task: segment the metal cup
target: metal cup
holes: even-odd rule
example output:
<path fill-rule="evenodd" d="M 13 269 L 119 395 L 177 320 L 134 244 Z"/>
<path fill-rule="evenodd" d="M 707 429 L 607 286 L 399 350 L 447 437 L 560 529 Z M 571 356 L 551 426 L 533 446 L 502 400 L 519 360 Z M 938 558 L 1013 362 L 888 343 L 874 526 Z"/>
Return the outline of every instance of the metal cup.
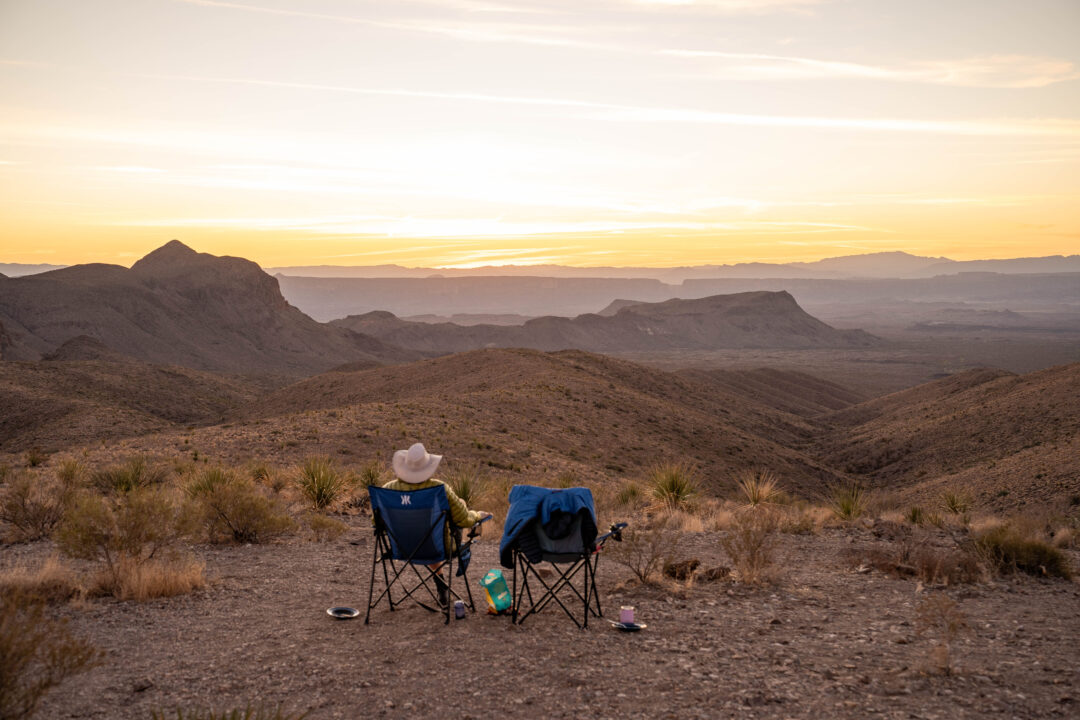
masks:
<path fill-rule="evenodd" d="M 454 613 L 456 619 L 460 619 L 464 618 L 465 614 L 465 606 L 463 600 L 458 600 L 454 602 Z"/>

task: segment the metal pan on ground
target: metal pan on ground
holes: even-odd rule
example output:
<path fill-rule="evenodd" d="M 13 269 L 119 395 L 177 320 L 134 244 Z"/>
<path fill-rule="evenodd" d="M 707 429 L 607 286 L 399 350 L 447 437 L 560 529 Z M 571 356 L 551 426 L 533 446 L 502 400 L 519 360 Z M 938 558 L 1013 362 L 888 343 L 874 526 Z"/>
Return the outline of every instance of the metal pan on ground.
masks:
<path fill-rule="evenodd" d="M 336 619 L 343 620 L 352 619 L 358 617 L 361 612 L 355 608 L 340 606 L 327 609 L 327 614 Z"/>
<path fill-rule="evenodd" d="M 631 623 L 622 623 L 608 620 L 615 629 L 626 632 L 636 632 L 647 628 L 647 624 Z"/>

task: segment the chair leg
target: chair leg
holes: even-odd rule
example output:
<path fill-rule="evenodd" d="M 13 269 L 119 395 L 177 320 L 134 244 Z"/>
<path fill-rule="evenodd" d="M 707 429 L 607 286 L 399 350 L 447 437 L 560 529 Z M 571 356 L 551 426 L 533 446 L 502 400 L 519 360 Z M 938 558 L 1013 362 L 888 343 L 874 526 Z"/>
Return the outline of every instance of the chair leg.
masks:
<path fill-rule="evenodd" d="M 452 589 L 453 573 L 453 560 L 451 556 L 447 563 L 448 570 L 447 591 L 446 593 L 445 622 L 448 625 L 450 621 L 451 607 L 453 595 Z"/>
<path fill-rule="evenodd" d="M 373 560 L 371 569 L 371 573 L 369 581 L 369 592 L 365 617 L 365 625 L 369 624 L 371 605 L 372 605 L 373 589 L 374 580 L 376 572 L 376 566 L 378 558 L 378 542 L 374 543 L 375 548 L 373 554 Z"/>

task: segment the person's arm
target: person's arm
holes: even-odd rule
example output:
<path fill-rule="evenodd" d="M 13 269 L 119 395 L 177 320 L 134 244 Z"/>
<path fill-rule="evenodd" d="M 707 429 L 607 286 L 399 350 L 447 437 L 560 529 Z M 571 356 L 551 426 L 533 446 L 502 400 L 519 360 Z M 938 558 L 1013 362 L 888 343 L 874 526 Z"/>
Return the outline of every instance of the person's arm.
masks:
<path fill-rule="evenodd" d="M 449 485 L 445 485 L 445 490 L 449 503 L 452 519 L 455 525 L 459 527 L 466 528 L 472 527 L 481 517 L 482 513 L 468 509 L 466 503 L 456 495 Z"/>

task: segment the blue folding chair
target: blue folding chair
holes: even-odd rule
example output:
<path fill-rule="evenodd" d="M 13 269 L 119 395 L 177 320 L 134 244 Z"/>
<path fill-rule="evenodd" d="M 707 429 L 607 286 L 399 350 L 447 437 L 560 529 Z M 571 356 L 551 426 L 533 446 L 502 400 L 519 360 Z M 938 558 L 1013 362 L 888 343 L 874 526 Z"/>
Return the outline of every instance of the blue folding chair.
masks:
<path fill-rule="evenodd" d="M 461 529 L 453 523 L 445 489 L 440 486 L 414 491 L 397 491 L 370 485 L 369 492 L 374 519 L 375 540 L 365 624 L 369 623 L 371 610 L 385 597 L 391 611 L 410 599 L 429 611 L 445 613 L 445 622 L 449 623 L 450 607 L 456 599 L 463 599 L 453 590 L 454 560 L 458 561 L 457 575 L 464 579 L 470 610 L 475 611 L 471 590 L 466 573 L 471 555 L 471 545 L 479 530 L 480 522 L 471 528 L 466 542 L 461 542 Z M 437 575 L 429 571 L 426 566 L 447 563 L 446 602 L 441 604 L 437 589 L 432 588 Z M 381 565 L 386 588 L 376 597 L 374 593 L 376 570 Z M 418 582 L 407 588 L 408 568 L 412 568 Z M 405 593 L 396 600 L 391 593 L 396 586 Z M 448 527 L 451 544 L 446 543 Z M 424 603 L 429 598 L 436 607 Z"/>

